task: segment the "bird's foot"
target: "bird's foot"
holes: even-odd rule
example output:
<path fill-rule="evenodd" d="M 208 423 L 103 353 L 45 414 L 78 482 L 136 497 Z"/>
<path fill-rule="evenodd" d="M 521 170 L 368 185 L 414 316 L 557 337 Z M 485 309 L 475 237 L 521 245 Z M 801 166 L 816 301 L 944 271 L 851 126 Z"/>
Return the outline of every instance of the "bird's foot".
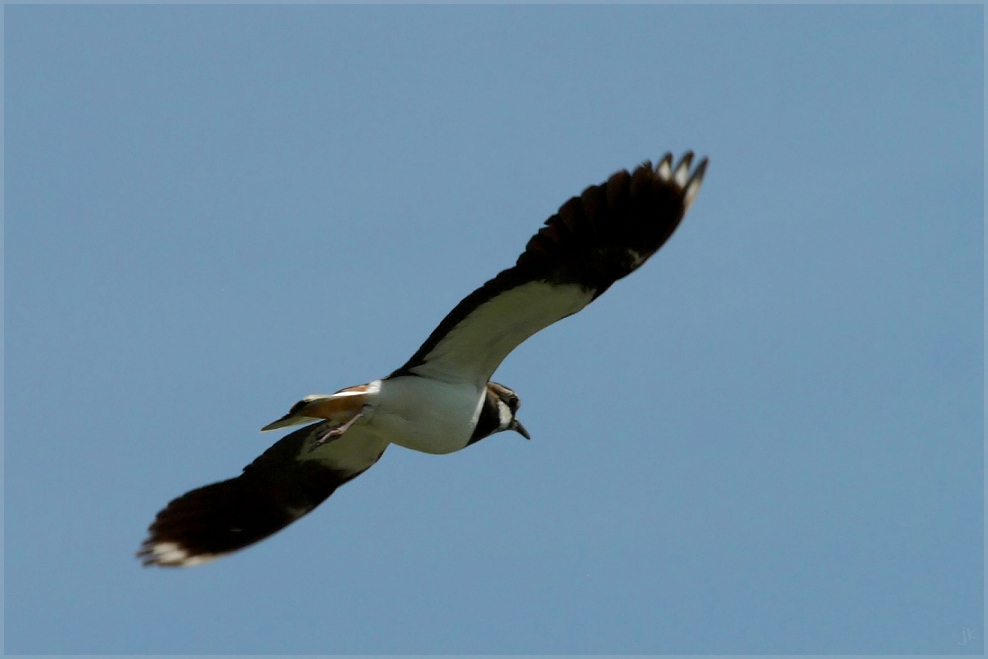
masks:
<path fill-rule="evenodd" d="M 310 447 L 309 452 L 313 451 L 324 444 L 334 441 L 344 435 L 345 433 L 356 421 L 364 416 L 365 406 L 348 421 L 340 425 L 327 428 L 320 433 Z"/>

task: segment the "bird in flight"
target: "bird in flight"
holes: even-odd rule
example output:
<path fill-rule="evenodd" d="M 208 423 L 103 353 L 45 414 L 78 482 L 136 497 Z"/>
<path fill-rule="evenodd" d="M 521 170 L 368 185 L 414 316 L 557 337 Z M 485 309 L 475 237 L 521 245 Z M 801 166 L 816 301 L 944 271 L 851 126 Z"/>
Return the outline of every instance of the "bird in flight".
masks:
<path fill-rule="evenodd" d="M 687 151 L 676 164 L 668 153 L 654 166 L 648 160 L 631 172 L 623 170 L 566 202 L 529 241 L 514 266 L 499 273 L 456 305 L 405 364 L 384 378 L 326 395 L 308 395 L 262 431 L 305 425 L 276 442 L 235 477 L 192 490 L 171 501 L 155 518 L 137 555 L 145 565 L 192 567 L 246 547 L 271 535 L 313 510 L 339 487 L 373 467 L 390 444 L 432 454 L 452 453 L 501 431 L 512 430 L 530 438 L 517 416 L 520 400 L 513 390 L 489 380 L 508 354 L 536 332 L 584 308 L 617 281 L 637 269 L 665 243 L 683 219 L 700 188 L 708 160 L 692 168 L 693 153 Z"/>

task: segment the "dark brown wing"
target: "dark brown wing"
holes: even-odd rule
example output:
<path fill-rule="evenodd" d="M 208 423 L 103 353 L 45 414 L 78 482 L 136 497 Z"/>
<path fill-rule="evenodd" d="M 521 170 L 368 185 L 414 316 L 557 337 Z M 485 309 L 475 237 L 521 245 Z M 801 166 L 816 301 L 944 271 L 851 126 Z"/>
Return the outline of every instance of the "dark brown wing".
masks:
<path fill-rule="evenodd" d="M 138 553 L 145 565 L 184 567 L 196 565 L 248 546 L 273 534 L 318 506 L 340 486 L 367 470 L 381 457 L 388 444 L 355 428 L 339 439 L 309 452 L 314 437 L 328 422 L 306 426 L 282 438 L 243 470 L 241 476 L 195 489 L 175 499 L 157 514 Z"/>
<path fill-rule="evenodd" d="M 465 298 L 450 312 L 408 362 L 391 375 L 416 374 L 448 381 L 467 381 L 482 387 L 507 355 L 522 342 L 545 327 L 582 309 L 618 280 L 634 271 L 662 246 L 677 228 L 698 192 L 708 162 L 705 158 L 691 173 L 692 153 L 687 152 L 674 168 L 669 153 L 654 167 L 647 161 L 632 172 L 621 171 L 611 176 L 605 183 L 587 188 L 582 194 L 567 201 L 530 240 L 514 266 L 502 272 Z"/>

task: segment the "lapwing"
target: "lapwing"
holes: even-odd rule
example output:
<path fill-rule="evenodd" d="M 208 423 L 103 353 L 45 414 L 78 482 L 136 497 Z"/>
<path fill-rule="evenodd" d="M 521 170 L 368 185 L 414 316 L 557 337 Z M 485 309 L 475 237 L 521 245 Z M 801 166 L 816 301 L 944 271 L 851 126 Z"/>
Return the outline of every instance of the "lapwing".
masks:
<path fill-rule="evenodd" d="M 234 478 L 194 489 L 170 502 L 155 518 L 138 553 L 145 565 L 194 566 L 254 544 L 310 512 L 337 489 L 375 465 L 390 444 L 432 454 L 450 454 L 496 433 L 512 430 L 529 439 L 529 434 L 517 417 L 520 401 L 514 390 L 489 380 L 508 354 L 536 332 L 584 308 L 617 281 L 637 269 L 668 240 L 694 201 L 704 176 L 707 159 L 692 168 L 693 154 L 687 151 L 675 166 L 669 153 L 654 166 L 648 160 L 629 173 L 625 169 L 567 201 L 529 241 L 514 266 L 499 273 L 456 305 L 411 358 L 387 377 L 330 394 L 308 395 L 262 431 L 306 424 L 275 443 Z"/>

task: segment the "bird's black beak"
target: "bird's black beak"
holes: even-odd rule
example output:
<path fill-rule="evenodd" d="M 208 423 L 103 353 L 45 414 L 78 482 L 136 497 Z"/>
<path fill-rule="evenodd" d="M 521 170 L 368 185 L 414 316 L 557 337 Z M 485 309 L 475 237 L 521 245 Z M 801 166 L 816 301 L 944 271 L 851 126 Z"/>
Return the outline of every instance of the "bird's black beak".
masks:
<path fill-rule="evenodd" d="M 511 425 L 510 423 L 509 429 L 517 432 L 522 435 L 525 439 L 530 440 L 531 436 L 522 424 L 517 419 L 513 419 Z"/>

